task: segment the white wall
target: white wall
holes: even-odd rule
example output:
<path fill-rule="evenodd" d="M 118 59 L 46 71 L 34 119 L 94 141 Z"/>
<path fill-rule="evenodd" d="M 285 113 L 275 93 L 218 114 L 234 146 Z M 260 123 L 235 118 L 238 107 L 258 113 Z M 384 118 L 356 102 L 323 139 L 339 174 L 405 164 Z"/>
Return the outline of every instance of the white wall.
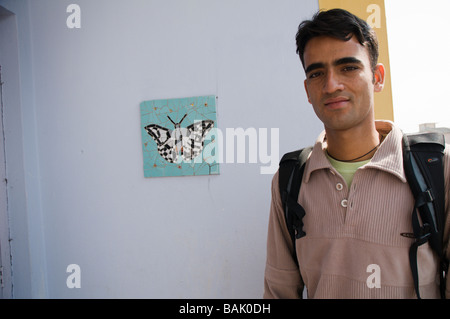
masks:
<path fill-rule="evenodd" d="M 25 179 L 29 188 L 26 215 L 30 224 L 26 225 L 15 211 L 10 211 L 12 242 L 26 240 L 31 257 L 30 268 L 22 270 L 15 260 L 26 259 L 27 249 L 12 245 L 14 297 L 87 298 L 258 298 L 262 296 L 271 175 L 260 175 L 260 164 L 221 164 L 219 176 L 143 178 L 139 103 L 145 100 L 214 94 L 218 96 L 217 119 L 219 128 L 280 128 L 280 154 L 313 143 L 322 127 L 307 102 L 303 87 L 304 74 L 295 51 L 295 33 L 300 21 L 311 16 L 318 8 L 317 1 L 273 0 L 188 0 L 145 0 L 138 1 L 100 0 L 52 1 L 0 0 L 0 5 L 16 14 L 18 23 Z M 66 6 L 76 2 L 81 8 L 81 29 L 68 29 Z M 81 267 L 81 288 L 68 289 L 66 267 L 73 262 Z M 23 232 L 32 239 L 23 239 Z M 46 270 L 33 273 L 37 268 Z"/>

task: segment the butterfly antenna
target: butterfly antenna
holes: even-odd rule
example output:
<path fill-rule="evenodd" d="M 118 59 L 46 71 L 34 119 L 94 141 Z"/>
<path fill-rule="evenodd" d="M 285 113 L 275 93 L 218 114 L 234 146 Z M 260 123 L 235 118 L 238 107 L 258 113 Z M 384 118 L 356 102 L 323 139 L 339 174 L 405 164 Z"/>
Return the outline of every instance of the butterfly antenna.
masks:
<path fill-rule="evenodd" d="M 168 116 L 167 116 L 171 122 L 175 125 L 177 125 L 181 124 L 181 123 L 185 118 L 187 115 L 186 113 L 181 120 L 180 122 L 176 123 Z"/>
<path fill-rule="evenodd" d="M 182 124 L 181 123 L 185 118 L 187 115 L 186 113 L 178 124 Z"/>
<path fill-rule="evenodd" d="M 167 116 L 170 121 L 175 125 L 177 124 L 168 116 Z"/>

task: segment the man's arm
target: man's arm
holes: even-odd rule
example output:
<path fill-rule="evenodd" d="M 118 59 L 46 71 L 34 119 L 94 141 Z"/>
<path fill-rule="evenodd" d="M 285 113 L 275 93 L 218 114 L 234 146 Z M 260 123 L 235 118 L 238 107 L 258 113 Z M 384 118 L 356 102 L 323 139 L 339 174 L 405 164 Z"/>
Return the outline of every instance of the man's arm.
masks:
<path fill-rule="evenodd" d="M 281 202 L 278 183 L 278 171 L 272 179 L 272 196 L 269 221 L 267 243 L 267 256 L 264 283 L 264 298 L 281 298 L 286 299 L 301 298 L 304 285 L 300 275 L 300 272 L 293 257 L 293 247 L 289 233 L 285 222 L 284 213 Z"/>

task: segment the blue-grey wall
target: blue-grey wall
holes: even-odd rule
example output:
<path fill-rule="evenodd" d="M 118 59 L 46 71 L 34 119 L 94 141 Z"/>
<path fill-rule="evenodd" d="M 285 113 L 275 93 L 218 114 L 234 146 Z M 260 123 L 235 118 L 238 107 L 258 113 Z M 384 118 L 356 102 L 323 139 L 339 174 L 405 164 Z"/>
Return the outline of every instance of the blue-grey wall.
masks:
<path fill-rule="evenodd" d="M 14 291 L 14 297 L 83 298 L 135 297 L 140 298 L 257 298 L 262 297 L 271 174 L 260 174 L 261 163 L 223 163 L 217 176 L 143 178 L 139 103 L 146 100 L 216 94 L 218 127 L 224 132 L 228 128 L 279 128 L 279 142 L 276 146 L 281 153 L 313 143 L 322 127 L 307 101 L 303 86 L 304 75 L 295 50 L 295 34 L 299 23 L 318 9 L 317 1 L 279 0 L 226 0 L 145 0 L 140 1 L 100 0 L 57 1 L 51 0 L 0 0 L 0 5 L 12 12 L 17 25 L 19 99 L 12 105 L 4 105 L 22 126 L 6 133 L 12 141 L 16 139 L 23 150 L 13 155 L 22 162 L 9 162 L 10 174 L 19 169 L 21 183 L 9 193 L 17 196 L 9 211 Z M 81 9 L 81 29 L 71 29 L 66 26 L 67 5 L 77 3 Z M 77 263 L 81 270 L 81 288 L 68 289 L 66 267 Z"/>

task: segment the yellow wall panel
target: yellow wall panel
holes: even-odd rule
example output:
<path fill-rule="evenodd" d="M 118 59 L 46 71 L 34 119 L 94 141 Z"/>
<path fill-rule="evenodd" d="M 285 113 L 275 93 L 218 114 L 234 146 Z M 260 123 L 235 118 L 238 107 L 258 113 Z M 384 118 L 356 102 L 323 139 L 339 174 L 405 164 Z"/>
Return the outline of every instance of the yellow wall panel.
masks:
<path fill-rule="evenodd" d="M 384 0 L 319 0 L 319 6 L 321 10 L 327 10 L 335 8 L 341 8 L 349 11 L 368 22 L 372 27 L 376 31 L 379 43 L 379 62 L 384 64 L 386 71 L 385 85 L 383 91 L 375 94 L 375 117 L 378 119 L 394 120 L 393 111 L 392 93 L 390 73 L 390 69 L 388 48 L 387 29 L 386 24 Z"/>

